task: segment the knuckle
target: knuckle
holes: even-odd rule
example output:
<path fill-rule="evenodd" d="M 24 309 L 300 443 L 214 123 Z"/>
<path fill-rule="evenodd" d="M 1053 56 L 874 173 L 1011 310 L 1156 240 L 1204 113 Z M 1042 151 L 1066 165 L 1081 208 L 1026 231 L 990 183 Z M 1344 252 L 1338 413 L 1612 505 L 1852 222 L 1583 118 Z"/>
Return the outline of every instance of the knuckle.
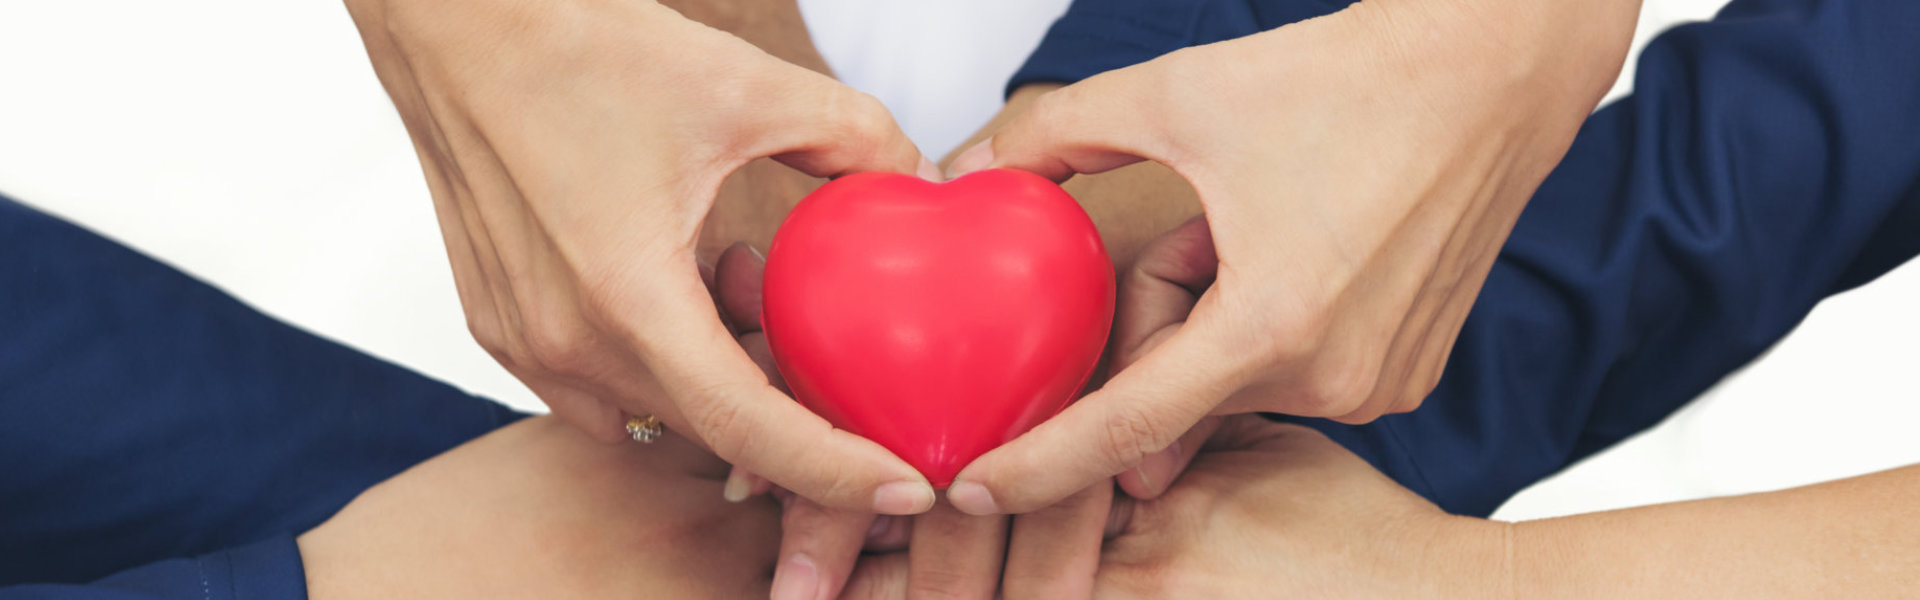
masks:
<path fill-rule="evenodd" d="M 915 565 L 909 576 L 907 597 L 916 600 L 986 600 L 991 597 L 989 593 L 980 590 L 976 581 L 986 579 L 978 574 L 967 573 L 947 565 Z"/>
<path fill-rule="evenodd" d="M 590 359 L 588 334 L 570 319 L 550 315 L 538 318 L 530 318 L 525 333 L 526 353 L 535 365 L 546 371 L 559 374 L 580 374 L 586 370 L 586 363 Z"/>
<path fill-rule="evenodd" d="M 837 108 L 837 112 L 833 121 L 837 132 L 843 139 L 866 140 L 888 137 L 893 127 L 893 122 L 887 110 L 881 102 L 872 96 L 864 93 L 853 92 L 846 95 Z"/>
<path fill-rule="evenodd" d="M 1250 310 L 1252 325 L 1244 330 L 1252 337 L 1246 341 L 1254 356 L 1267 367 L 1285 367 L 1306 362 L 1321 354 L 1329 337 L 1331 322 L 1326 312 L 1315 305 L 1305 305 L 1297 303 L 1279 310 Z"/>
<path fill-rule="evenodd" d="M 1299 397 L 1301 414 L 1308 416 L 1322 416 L 1326 417 L 1348 415 L 1362 409 L 1375 390 L 1379 369 L 1377 363 L 1346 360 L 1334 360 L 1323 364 L 1331 365 L 1312 372 L 1305 381 Z M 1356 367 L 1350 365 L 1369 365 Z"/>
<path fill-rule="evenodd" d="M 860 493 L 872 489 L 870 483 L 851 469 L 842 468 L 838 462 L 827 462 L 825 467 L 829 471 L 822 476 L 825 481 L 824 487 L 818 493 L 819 498 L 827 499 L 871 498 L 871 492 L 864 494 Z"/>
<path fill-rule="evenodd" d="M 1439 378 L 1437 374 L 1429 376 L 1422 381 L 1404 390 L 1390 412 L 1400 413 L 1409 412 L 1418 408 L 1437 386 Z"/>
<path fill-rule="evenodd" d="M 1055 132 L 1080 130 L 1079 123 L 1083 111 L 1075 110 L 1074 106 L 1081 101 L 1084 95 L 1081 88 L 1074 86 L 1067 86 L 1040 96 L 1018 117 L 1019 127 L 1008 127 L 1006 131 L 1025 131 L 1037 137 L 1053 137 Z"/>
<path fill-rule="evenodd" d="M 490 353 L 495 354 L 496 359 L 504 358 L 500 352 L 504 348 L 504 337 L 498 326 L 498 319 L 492 315 L 469 311 L 466 315 L 466 325 L 469 332 L 475 341 Z"/>
<path fill-rule="evenodd" d="M 1145 456 L 1162 448 L 1172 441 L 1165 436 L 1172 428 L 1155 410 L 1143 405 L 1119 407 L 1106 422 L 1107 429 L 1104 443 L 1100 445 L 1101 457 L 1106 470 L 1116 473 L 1138 465 Z"/>
<path fill-rule="evenodd" d="M 690 423 L 700 437 L 707 442 L 716 455 L 729 462 L 736 464 L 748 449 L 748 445 L 753 436 L 749 432 L 741 431 L 744 423 L 740 407 L 717 398 L 700 403 L 705 407 L 695 412 Z"/>

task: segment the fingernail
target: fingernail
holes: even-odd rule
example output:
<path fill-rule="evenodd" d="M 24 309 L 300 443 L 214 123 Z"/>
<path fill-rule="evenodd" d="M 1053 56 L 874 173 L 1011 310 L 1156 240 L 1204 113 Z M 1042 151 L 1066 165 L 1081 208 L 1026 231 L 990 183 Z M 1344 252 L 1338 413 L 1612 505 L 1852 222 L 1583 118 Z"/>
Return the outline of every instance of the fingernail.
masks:
<path fill-rule="evenodd" d="M 752 476 L 743 469 L 735 466 L 730 472 L 723 488 L 723 497 L 728 501 L 734 503 L 742 502 L 749 497 L 753 485 Z"/>
<path fill-rule="evenodd" d="M 1148 490 L 1154 490 L 1153 479 L 1145 465 L 1134 468 L 1134 474 L 1138 479 L 1143 487 Z"/>
<path fill-rule="evenodd" d="M 1142 476 L 1142 482 L 1149 489 L 1162 493 L 1176 475 L 1176 471 L 1181 453 L 1181 442 L 1176 440 L 1165 449 L 1149 457 L 1148 462 L 1140 467 Z"/>
<path fill-rule="evenodd" d="M 818 571 L 813 561 L 806 554 L 795 554 L 777 568 L 772 587 L 771 600 L 817 600 L 820 594 Z"/>
<path fill-rule="evenodd" d="M 940 182 L 944 179 L 940 170 L 934 162 L 927 158 L 923 157 L 918 168 L 918 176 L 926 180 L 934 182 Z"/>
<path fill-rule="evenodd" d="M 917 482 L 893 482 L 882 485 L 876 490 L 873 507 L 875 513 L 893 515 L 908 515 L 921 513 L 931 508 L 935 499 L 934 492 L 928 484 Z"/>
<path fill-rule="evenodd" d="M 949 167 L 948 174 L 950 179 L 982 169 L 992 163 L 994 156 L 991 137 L 976 144 L 959 155 Z"/>
<path fill-rule="evenodd" d="M 866 539 L 870 542 L 887 533 L 896 517 L 886 515 L 882 515 L 875 518 L 866 535 Z"/>
<path fill-rule="evenodd" d="M 954 483 L 947 491 L 947 498 L 954 507 L 962 512 L 973 515 L 993 515 L 1001 512 L 988 489 L 978 483 L 962 481 Z"/>

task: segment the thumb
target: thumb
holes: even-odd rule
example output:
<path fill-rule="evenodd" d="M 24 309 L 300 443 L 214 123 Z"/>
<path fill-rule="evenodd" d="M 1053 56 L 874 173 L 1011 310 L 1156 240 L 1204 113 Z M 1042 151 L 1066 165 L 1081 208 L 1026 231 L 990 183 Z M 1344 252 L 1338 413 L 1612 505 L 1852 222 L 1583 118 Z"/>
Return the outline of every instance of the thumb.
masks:
<path fill-rule="evenodd" d="M 828 507 L 892 514 L 915 514 L 929 509 L 935 500 L 933 490 L 918 471 L 876 443 L 836 428 L 772 386 L 768 374 L 722 325 L 705 290 L 688 290 L 678 295 L 679 302 L 660 302 L 626 314 L 646 315 L 625 326 L 625 339 L 649 363 L 668 397 L 673 399 L 679 423 L 670 423 L 702 441 L 724 460 Z"/>
<path fill-rule="evenodd" d="M 875 171 L 925 175 L 931 164 L 902 130 L 882 103 L 873 97 L 828 79 L 826 100 L 810 104 L 777 123 L 769 123 L 767 129 L 774 131 L 791 128 L 786 134 L 766 137 L 762 142 L 770 145 L 753 154 L 770 156 L 775 160 L 815 177 L 836 177 L 857 172 Z"/>
<path fill-rule="evenodd" d="M 1029 171 L 1061 183 L 1076 173 L 1099 173 L 1144 160 L 1164 161 L 1166 154 L 1155 129 L 1144 124 L 1157 122 L 1145 108 L 1136 74 L 1124 69 L 1099 75 L 1045 94 L 991 137 L 960 154 L 953 162 L 950 175 L 955 177 L 987 168 L 1011 168 Z"/>
<path fill-rule="evenodd" d="M 1101 478 L 1120 476 L 1123 489 L 1143 497 L 1156 496 L 1182 470 L 1211 429 L 1195 425 L 1247 379 L 1253 364 L 1230 346 L 1232 324 L 1226 319 L 1209 319 L 1205 292 L 1215 276 L 1217 261 L 1206 221 L 1198 218 L 1166 234 L 1144 249 L 1121 287 L 1114 336 L 1117 374 L 1104 386 L 1019 438 L 978 458 L 958 475 L 947 496 L 954 505 L 967 513 L 1024 512 L 1047 506 Z"/>
<path fill-rule="evenodd" d="M 1191 462 L 1195 456 L 1221 426 L 1223 417 L 1206 417 L 1168 447 L 1143 459 L 1139 467 L 1124 472 L 1116 477 L 1117 482 L 1128 495 L 1143 500 L 1151 500 L 1165 493 Z"/>
<path fill-rule="evenodd" d="M 1120 287 L 1114 335 L 1115 369 L 1122 370 L 1158 346 L 1181 328 L 1200 297 L 1215 279 L 1218 263 L 1205 217 L 1197 217 L 1157 238 L 1141 251 L 1132 269 L 1127 272 Z M 1219 418 L 1206 418 L 1166 448 L 1148 455 L 1138 467 L 1123 472 L 1115 478 L 1121 488 L 1134 498 L 1153 499 L 1164 493 L 1218 426 Z"/>
<path fill-rule="evenodd" d="M 957 476 L 947 495 L 954 507 L 971 514 L 1022 513 L 1048 506 L 1098 481 L 1137 467 L 1145 457 L 1166 449 L 1210 412 L 1227 394 L 1241 386 L 1252 371 L 1247 361 L 1221 341 L 1230 339 L 1225 326 L 1198 319 L 1188 323 L 1136 363 L 1117 374 L 1104 388 L 1084 397 L 1053 418 L 972 462 Z"/>

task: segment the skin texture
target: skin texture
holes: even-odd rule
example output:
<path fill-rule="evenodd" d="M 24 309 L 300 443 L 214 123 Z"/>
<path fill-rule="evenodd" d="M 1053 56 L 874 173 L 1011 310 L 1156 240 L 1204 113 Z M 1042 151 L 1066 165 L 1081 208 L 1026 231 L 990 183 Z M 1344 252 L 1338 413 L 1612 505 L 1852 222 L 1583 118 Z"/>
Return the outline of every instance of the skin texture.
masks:
<path fill-rule="evenodd" d="M 1188 318 L 1155 348 L 1057 417 L 976 460 L 959 475 L 947 497 L 971 514 L 1030 512 L 1141 464 L 1210 415 L 1268 411 L 1360 422 L 1416 407 L 1438 380 L 1454 339 L 1496 255 L 1534 188 L 1561 158 L 1581 123 L 1616 76 L 1631 37 L 1637 2 L 1546 3 L 1499 0 L 1452 2 L 1389 0 L 1358 3 L 1337 13 L 1235 40 L 1180 50 L 1135 66 L 1108 72 L 1048 93 L 952 164 L 955 174 L 990 167 L 1022 168 L 1060 179 L 1148 160 L 1165 165 L 1190 183 L 1209 221 L 1218 266 Z"/>
<path fill-rule="evenodd" d="M 1356 456 L 1309 428 L 1271 423 L 1257 416 L 1229 417 L 1174 486 L 1159 498 L 1131 505 L 1124 531 L 1105 548 L 1096 584 L 1095 598 L 1240 598 L 1275 597 L 1352 598 L 1430 598 L 1503 597 L 1506 524 L 1451 516 L 1390 480 Z"/>
<path fill-rule="evenodd" d="M 1157 500 L 1120 500 L 1102 524 L 1110 535 L 1090 591 L 1097 598 L 1254 598 L 1819 597 L 1899 597 L 1920 584 L 1920 526 L 1912 518 L 1913 499 L 1920 498 L 1920 467 L 1909 467 L 1802 488 L 1512 524 L 1447 515 L 1315 431 L 1247 416 L 1229 417 L 1201 449 L 1186 472 Z M 298 539 L 311 597 L 316 599 L 508 597 L 621 598 L 765 598 L 769 593 L 779 518 L 773 499 L 714 503 L 727 465 L 674 434 L 652 445 L 603 445 L 548 416 L 503 428 L 406 471 L 362 494 L 340 513 Z M 952 586 L 917 587 L 912 553 L 890 553 L 864 558 L 840 598 L 975 597 Z M 1008 581 L 1005 597 L 1013 598 L 1024 582 Z"/>
<path fill-rule="evenodd" d="M 766 598 L 778 534 L 778 510 L 769 498 L 739 504 L 715 502 L 727 465 L 676 434 L 647 446 L 601 444 L 555 418 L 538 417 L 514 424 L 443 454 L 365 492 L 340 513 L 298 539 L 311 597 L 317 600 L 372 598 L 630 598 L 637 594 L 666 598 Z"/>
<path fill-rule="evenodd" d="M 1775 492 L 1659 505 L 1522 523 L 1515 525 L 1513 585 L 1518 597 L 1598 598 L 1653 597 L 1813 598 L 1820 597 L 1892 598 L 1910 596 L 1920 583 L 1920 521 L 1914 518 L 1920 502 L 1920 465 Z"/>
<path fill-rule="evenodd" d="M 654 2 L 617 0 L 348 0 L 372 62 L 414 140 L 441 224 L 464 310 L 476 339 L 564 419 L 609 442 L 622 440 L 623 414 L 651 414 L 719 456 L 823 504 L 889 513 L 918 513 L 932 506 L 933 490 L 916 471 L 874 443 L 834 429 L 775 389 L 734 341 L 701 280 L 696 255 L 709 220 L 723 236 L 763 236 L 776 205 L 731 202 L 717 218 L 712 210 L 730 175 L 765 157 L 819 178 L 857 171 L 933 171 L 876 100 Z M 755 14 L 715 3 L 704 16 L 752 31 L 790 26 L 798 12 Z M 789 178 L 752 166 L 735 186 L 782 186 Z M 800 46 L 768 45 L 798 56 Z"/>

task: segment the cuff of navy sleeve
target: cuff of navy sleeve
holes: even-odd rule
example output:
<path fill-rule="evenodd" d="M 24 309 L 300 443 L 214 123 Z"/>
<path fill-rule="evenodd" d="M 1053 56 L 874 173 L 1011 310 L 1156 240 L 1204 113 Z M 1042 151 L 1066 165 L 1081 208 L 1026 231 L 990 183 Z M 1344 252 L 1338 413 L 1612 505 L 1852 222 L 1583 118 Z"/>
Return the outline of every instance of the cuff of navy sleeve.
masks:
<path fill-rule="evenodd" d="M 262 541 L 197 557 L 166 560 L 123 571 L 94 582 L 88 587 L 102 591 L 104 597 L 173 598 L 207 600 L 304 600 L 307 596 L 304 571 L 297 544 L 291 535 L 281 534 Z"/>
<path fill-rule="evenodd" d="M 250 545 L 201 557 L 211 572 L 214 566 L 226 567 L 225 582 L 234 600 L 252 600 L 275 599 L 299 600 L 307 597 L 306 583 L 303 564 L 295 538 L 291 535 L 283 534 Z"/>

